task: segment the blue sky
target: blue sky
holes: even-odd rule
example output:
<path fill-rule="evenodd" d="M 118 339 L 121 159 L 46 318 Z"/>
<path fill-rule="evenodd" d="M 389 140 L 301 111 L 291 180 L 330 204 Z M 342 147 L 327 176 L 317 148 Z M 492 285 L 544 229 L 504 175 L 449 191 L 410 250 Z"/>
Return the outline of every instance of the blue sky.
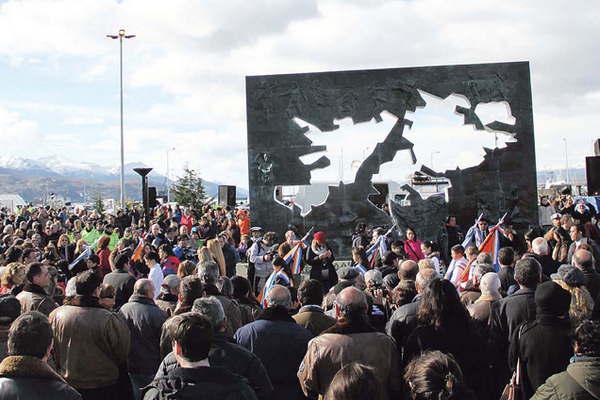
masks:
<path fill-rule="evenodd" d="M 165 172 L 167 148 L 176 147 L 170 158 L 173 176 L 179 174 L 186 165 L 199 170 L 205 179 L 247 186 L 244 76 L 261 74 L 527 60 L 531 62 L 538 168 L 564 167 L 563 136 L 568 138 L 571 166 L 584 166 L 584 156 L 590 154 L 600 120 L 600 77 L 597 73 L 600 8 L 599 2 L 571 1 L 568 8 L 563 1 L 516 1 L 424 0 L 416 1 L 302 0 L 210 0 L 200 1 L 108 0 L 0 1 L 0 143 L 2 155 L 34 158 L 55 155 L 74 162 L 88 161 L 114 167 L 119 163 L 118 76 L 118 42 L 104 37 L 122 27 L 139 36 L 125 43 L 126 162 L 140 161 Z M 454 116 L 429 114 L 422 132 L 433 132 L 451 121 L 455 130 L 462 130 Z M 457 160 L 439 156 L 435 167 L 452 168 Z M 451 144 L 440 139 L 436 144 L 443 149 Z M 348 144 L 347 154 L 362 152 Z"/>

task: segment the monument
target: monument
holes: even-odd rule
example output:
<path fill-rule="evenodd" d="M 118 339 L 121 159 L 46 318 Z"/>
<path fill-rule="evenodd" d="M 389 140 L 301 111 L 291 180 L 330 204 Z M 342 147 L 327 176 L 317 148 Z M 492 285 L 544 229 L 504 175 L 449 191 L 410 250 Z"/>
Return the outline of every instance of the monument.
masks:
<path fill-rule="evenodd" d="M 537 220 L 535 153 L 529 63 L 524 62 L 309 73 L 246 77 L 249 188 L 252 222 L 269 230 L 284 232 L 290 223 L 303 230 L 312 227 L 327 232 L 336 255 L 346 257 L 350 255 L 351 235 L 357 222 L 365 222 L 373 226 L 390 226 L 395 222 L 402 231 L 409 225 L 416 229 L 420 238 L 435 240 L 446 215 L 453 214 L 464 228 L 468 228 L 482 211 L 495 220 L 508 211 L 512 225 L 524 227 Z M 406 196 L 402 203 L 389 199 L 389 213 L 374 204 L 369 198 L 380 193 L 373 187 L 373 177 L 384 163 L 391 162 L 399 151 L 409 152 L 413 163 L 417 163 L 413 143 L 403 135 L 413 122 L 405 114 L 427 105 L 422 92 L 444 99 L 451 95 L 459 95 L 468 101 L 469 107 L 457 106 L 455 111 L 476 131 L 497 131 L 513 139 L 505 148 L 485 148 L 485 155 L 480 163 L 467 168 L 437 171 L 423 163 L 419 173 L 431 179 L 445 178 L 449 183 L 444 196 L 423 197 L 409 185 L 405 185 Z M 311 185 L 311 171 L 329 166 L 330 161 L 326 154 L 310 164 L 302 162 L 301 157 L 328 149 L 313 144 L 306 134 L 309 129 L 304 122 L 333 135 L 338 127 L 336 120 L 351 118 L 354 124 L 381 120 L 384 112 L 392 114 L 397 120 L 383 141 L 376 143 L 358 167 L 353 182 L 330 185 L 325 201 L 304 210 L 294 204 L 285 205 L 281 201 L 281 187 Z M 484 124 L 476 113 L 477 105 L 505 101 L 514 117 L 514 124 L 496 121 Z"/>

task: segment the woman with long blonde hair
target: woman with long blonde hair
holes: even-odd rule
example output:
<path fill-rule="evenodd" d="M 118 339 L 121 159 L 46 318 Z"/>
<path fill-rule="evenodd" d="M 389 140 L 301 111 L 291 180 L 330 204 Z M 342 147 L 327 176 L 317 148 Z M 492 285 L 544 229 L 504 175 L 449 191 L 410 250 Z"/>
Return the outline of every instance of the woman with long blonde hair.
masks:
<path fill-rule="evenodd" d="M 226 267 L 225 260 L 219 239 L 211 239 L 207 241 L 207 247 L 214 261 L 218 264 L 221 276 L 226 276 Z"/>
<path fill-rule="evenodd" d="M 582 271 L 575 267 L 568 265 L 563 265 L 559 268 L 557 273 L 552 275 L 552 280 L 571 294 L 571 302 L 569 310 L 569 314 L 570 320 L 573 326 L 577 326 L 582 320 L 591 318 L 594 308 L 594 300 L 588 290 L 584 285 L 585 281 L 585 277 Z"/>

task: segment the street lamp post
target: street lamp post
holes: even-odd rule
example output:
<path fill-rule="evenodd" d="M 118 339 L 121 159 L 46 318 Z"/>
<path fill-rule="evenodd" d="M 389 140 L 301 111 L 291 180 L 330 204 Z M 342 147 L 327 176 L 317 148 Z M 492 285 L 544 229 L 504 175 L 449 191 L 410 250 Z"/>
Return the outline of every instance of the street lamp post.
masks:
<path fill-rule="evenodd" d="M 566 179 L 566 183 L 569 184 L 570 178 L 569 167 L 568 162 L 568 158 L 567 139 L 565 138 L 563 138 L 564 143 L 565 157 Z"/>
<path fill-rule="evenodd" d="M 126 35 L 124 29 L 120 29 L 117 35 L 105 35 L 109 38 L 114 39 L 119 39 L 120 47 L 120 159 L 121 163 L 120 176 L 120 203 L 122 208 L 125 208 L 125 199 L 124 176 L 124 145 L 123 122 L 123 39 L 130 39 L 135 37 L 137 35 Z"/>
<path fill-rule="evenodd" d="M 167 150 L 166 159 L 167 164 L 166 165 L 166 172 L 167 192 L 167 203 L 170 203 L 170 177 L 169 158 L 169 152 L 175 150 L 175 147 L 172 147 Z"/>
<path fill-rule="evenodd" d="M 440 154 L 440 151 L 434 151 L 430 153 L 430 167 L 433 171 L 434 170 L 433 159 L 435 154 Z"/>

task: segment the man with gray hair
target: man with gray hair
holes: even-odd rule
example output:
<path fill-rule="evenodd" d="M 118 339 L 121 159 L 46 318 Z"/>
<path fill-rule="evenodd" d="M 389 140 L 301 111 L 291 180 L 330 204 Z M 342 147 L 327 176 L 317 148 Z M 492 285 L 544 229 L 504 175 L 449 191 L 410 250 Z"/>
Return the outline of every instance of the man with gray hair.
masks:
<path fill-rule="evenodd" d="M 129 328 L 131 336 L 131 348 L 128 359 L 128 368 L 134 388 L 134 395 L 135 399 L 141 398 L 140 388 L 144 387 L 150 383 L 160 363 L 160 347 L 161 327 L 168 316 L 154 303 L 154 289 L 153 282 L 149 279 L 140 279 L 134 284 L 133 294 L 127 303 L 122 306 L 119 312 L 123 317 Z"/>
<path fill-rule="evenodd" d="M 225 313 L 221 303 L 215 296 L 196 299 L 193 304 L 191 313 L 185 313 L 181 315 L 195 313 L 200 314 L 209 320 L 214 332 L 213 340 L 208 359 L 211 366 L 223 367 L 230 371 L 247 379 L 249 384 L 253 389 L 259 399 L 270 399 L 273 391 L 273 387 L 264 366 L 258 357 L 243 347 L 231 342 L 230 338 L 226 334 L 227 323 Z M 159 367 L 154 380 L 157 381 L 179 366 L 174 353 L 170 352 L 165 357 Z M 178 315 L 173 318 L 173 323 L 177 324 Z"/>
<path fill-rule="evenodd" d="M 542 237 L 538 237 L 532 240 L 531 248 L 535 258 L 540 264 L 542 268 L 542 273 L 548 277 L 556 272 L 560 264 L 552 258 L 550 248 L 547 241 Z"/>
<path fill-rule="evenodd" d="M 470 280 L 466 282 L 464 289 L 460 294 L 460 299 L 463 304 L 467 307 L 474 303 L 481 295 L 481 292 L 479 286 L 481 279 L 486 273 L 491 272 L 495 272 L 495 270 L 491 263 L 480 262 L 476 262 L 473 268 L 473 275 Z M 488 255 L 485 253 L 480 253 L 478 257 L 483 254 Z"/>
<path fill-rule="evenodd" d="M 398 346 L 403 347 L 408 336 L 416 326 L 417 321 L 416 317 L 421 298 L 423 292 L 434 279 L 439 279 L 439 275 L 435 269 L 426 268 L 417 273 L 415 281 L 415 285 L 417 293 L 412 302 L 401 306 L 395 310 L 386 326 L 386 333 L 396 340 Z"/>
<path fill-rule="evenodd" d="M 198 271 L 198 275 L 204 285 L 204 289 L 206 296 L 214 296 L 220 301 L 227 317 L 227 327 L 226 331 L 227 335 L 231 337 L 242 325 L 242 317 L 240 308 L 238 304 L 227 296 L 223 295 L 217 286 L 220 272 L 217 263 L 211 261 L 199 263 L 197 267 Z"/>
<path fill-rule="evenodd" d="M 236 342 L 255 354 L 262 361 L 266 368 L 274 387 L 273 399 L 304 399 L 296 376 L 297 368 L 305 354 L 309 340 L 312 338 L 312 333 L 296 323 L 289 313 L 289 308 L 291 304 L 291 294 L 286 287 L 279 285 L 274 285 L 267 298 L 267 307 L 259 319 L 238 329 L 234 337 Z"/>
<path fill-rule="evenodd" d="M 335 304 L 337 320 L 336 324 L 309 342 L 308 349 L 297 373 L 303 392 L 310 398 L 325 394 L 336 373 L 347 364 L 355 362 L 371 367 L 379 378 L 390 398 L 396 398 L 401 392 L 401 372 L 399 368 L 399 354 L 394 340 L 385 334 L 378 332 L 369 324 L 367 312 L 368 308 L 367 297 L 362 291 L 352 286 L 340 291 Z"/>

